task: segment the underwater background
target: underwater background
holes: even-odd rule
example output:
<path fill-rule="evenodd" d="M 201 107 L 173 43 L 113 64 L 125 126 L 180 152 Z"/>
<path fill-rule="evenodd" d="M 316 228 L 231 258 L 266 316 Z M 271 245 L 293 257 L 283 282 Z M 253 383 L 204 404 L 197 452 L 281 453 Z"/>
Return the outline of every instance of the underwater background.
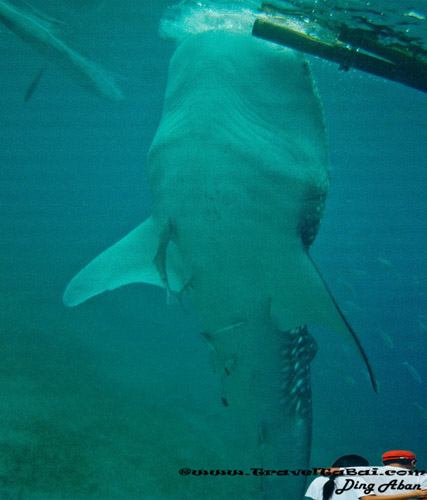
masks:
<path fill-rule="evenodd" d="M 227 450 L 233 439 L 225 425 L 217 380 L 194 315 L 175 305 L 167 306 L 165 290 L 145 285 L 131 285 L 97 297 L 71 310 L 62 304 L 62 294 L 69 280 L 96 255 L 134 228 L 151 213 L 151 199 L 145 171 L 146 156 L 161 116 L 169 62 L 175 44 L 158 36 L 160 17 L 172 1 L 39 0 L 31 5 L 62 20 L 61 33 L 71 46 L 114 73 L 126 99 L 111 102 L 92 96 L 49 63 L 31 99 L 24 103 L 25 92 L 36 74 L 47 64 L 44 58 L 1 25 L 0 256 L 0 499 L 75 499 L 224 498 L 226 487 L 236 478 L 182 478 L 178 468 L 237 468 Z M 310 329 L 320 348 L 311 366 L 313 397 L 313 442 L 311 467 L 327 466 L 340 454 L 359 453 L 377 465 L 386 449 L 407 449 L 416 452 L 419 469 L 427 470 L 427 428 L 426 367 L 427 311 L 426 142 L 427 98 L 422 92 L 353 70 L 340 72 L 336 64 L 310 58 L 323 104 L 330 145 L 332 176 L 325 217 L 311 254 L 366 349 L 380 385 L 380 395 L 374 394 L 362 362 L 337 334 L 325 328 Z M 422 13 L 424 3 L 411 2 L 413 10 Z"/>

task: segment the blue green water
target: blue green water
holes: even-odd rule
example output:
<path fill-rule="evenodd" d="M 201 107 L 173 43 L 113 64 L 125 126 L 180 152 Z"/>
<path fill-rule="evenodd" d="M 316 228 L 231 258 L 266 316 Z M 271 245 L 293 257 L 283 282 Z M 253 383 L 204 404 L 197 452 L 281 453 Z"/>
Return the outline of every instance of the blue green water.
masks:
<path fill-rule="evenodd" d="M 196 320 L 177 306 L 167 307 L 164 290 L 137 284 L 98 297 L 72 310 L 62 306 L 62 293 L 70 278 L 95 256 L 145 219 L 152 210 L 145 170 L 146 156 L 161 115 L 168 65 L 175 46 L 157 35 L 159 21 L 167 2 L 95 2 L 64 1 L 55 9 L 40 0 L 37 7 L 66 20 L 66 39 L 70 44 L 119 76 L 117 80 L 127 99 L 110 103 L 94 97 L 57 70 L 48 66 L 30 102 L 23 104 L 26 88 L 46 61 L 3 26 L 1 36 L 0 239 L 0 394 L 0 499 L 70 498 L 221 498 L 222 485 L 184 482 L 177 472 L 179 467 L 235 467 L 229 448 L 233 438 L 223 425 L 217 384 Z M 427 468 L 426 340 L 427 336 L 426 193 L 426 140 L 427 98 L 423 93 L 361 73 L 338 71 L 336 65 L 313 59 L 313 69 L 322 98 L 331 149 L 332 179 L 325 218 L 311 253 L 367 351 L 380 384 L 380 396 L 374 395 L 360 360 L 338 335 L 325 330 L 312 331 L 320 347 L 312 366 L 313 404 L 314 412 L 312 466 L 326 466 L 341 454 L 359 453 L 376 465 L 386 449 L 409 449 L 416 453 L 422 470 Z"/>

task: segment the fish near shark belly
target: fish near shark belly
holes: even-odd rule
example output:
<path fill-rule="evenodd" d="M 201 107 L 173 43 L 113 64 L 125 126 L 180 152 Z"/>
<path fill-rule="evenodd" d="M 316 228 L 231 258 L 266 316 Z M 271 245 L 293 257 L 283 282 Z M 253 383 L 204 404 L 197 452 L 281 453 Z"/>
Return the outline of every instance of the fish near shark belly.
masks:
<path fill-rule="evenodd" d="M 268 307 L 265 307 L 265 317 L 236 323 L 235 329 L 203 334 L 211 350 L 215 368 L 221 379 L 221 399 L 229 415 L 231 428 L 234 435 L 241 436 L 243 455 L 239 463 L 239 468 L 249 471 L 251 467 L 259 469 L 256 473 L 259 480 L 259 498 L 274 499 L 299 499 L 303 497 L 306 476 L 285 476 L 287 470 L 307 469 L 310 453 L 312 416 L 311 412 L 310 363 L 316 353 L 316 345 L 304 326 L 284 333 L 273 326 L 268 319 Z"/>
<path fill-rule="evenodd" d="M 307 63 L 299 54 L 244 35 L 211 31 L 188 37 L 177 49 L 171 61 L 162 119 L 149 152 L 148 173 L 154 201 L 152 216 L 128 235 L 95 259 L 70 282 L 64 294 L 64 304 L 72 306 L 102 292 L 133 282 L 145 282 L 165 287 L 171 293 L 190 294 L 221 382 L 221 400 L 229 415 L 231 428 L 242 437 L 244 452 L 238 468 L 261 467 L 277 470 L 307 468 L 311 441 L 311 405 L 309 364 L 315 354 L 315 344 L 304 325 L 323 322 L 341 333 L 366 357 L 352 331 L 329 292 L 307 252 L 319 228 L 329 181 L 328 152 L 321 107 Z M 263 498 L 295 500 L 303 496 L 305 477 L 284 478 L 276 475 L 259 475 L 259 491 Z"/>

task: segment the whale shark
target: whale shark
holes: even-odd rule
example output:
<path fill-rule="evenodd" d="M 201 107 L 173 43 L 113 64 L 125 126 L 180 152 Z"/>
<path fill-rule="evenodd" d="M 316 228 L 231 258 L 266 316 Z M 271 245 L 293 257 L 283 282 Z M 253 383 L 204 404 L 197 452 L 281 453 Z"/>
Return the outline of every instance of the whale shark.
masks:
<path fill-rule="evenodd" d="M 74 306 L 100 293 L 137 282 L 161 286 L 180 301 L 184 295 L 190 297 L 220 381 L 221 395 L 218 402 L 228 412 L 231 428 L 244 437 L 244 458 L 236 467 L 249 471 L 249 467 L 258 467 L 257 482 L 258 498 L 295 500 L 304 496 L 305 476 L 291 478 L 264 471 L 306 469 L 309 461 L 312 423 L 310 364 L 316 352 L 316 343 L 306 325 L 325 324 L 340 333 L 365 360 L 375 388 L 375 379 L 363 348 L 325 283 L 309 253 L 322 219 L 329 183 L 330 170 L 328 146 L 321 104 L 308 62 L 301 54 L 240 33 L 207 31 L 187 37 L 180 43 L 171 59 L 162 118 L 148 154 L 148 176 L 153 198 L 153 214 L 124 238 L 97 257 L 73 278 L 64 292 L 64 304 Z"/>
<path fill-rule="evenodd" d="M 55 66 L 61 69 L 80 85 L 96 95 L 108 99 L 118 100 L 124 97 L 121 91 L 117 86 L 112 75 L 96 64 L 71 48 L 56 36 L 55 29 L 58 21 L 36 12 L 31 13 L 23 10 L 5 0 L 0 0 L 0 22 L 27 44 L 31 46 Z M 30 99 L 44 71 L 42 68 L 25 94 L 25 103 Z"/>

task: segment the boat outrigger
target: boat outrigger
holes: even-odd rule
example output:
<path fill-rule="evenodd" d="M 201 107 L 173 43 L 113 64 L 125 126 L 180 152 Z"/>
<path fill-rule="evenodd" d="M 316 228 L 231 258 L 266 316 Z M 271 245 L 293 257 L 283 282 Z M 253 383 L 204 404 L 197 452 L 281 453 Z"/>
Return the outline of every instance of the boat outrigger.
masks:
<path fill-rule="evenodd" d="M 267 3 L 262 3 L 261 14 L 255 21 L 252 32 L 254 36 L 339 64 L 341 69 L 346 70 L 353 68 L 364 71 L 383 78 L 400 83 L 423 92 L 427 92 L 427 51 L 417 45 L 404 45 L 397 42 L 383 43 L 373 30 L 358 28 L 353 28 L 343 25 L 334 29 L 316 20 L 307 19 L 306 13 L 282 9 Z"/>

